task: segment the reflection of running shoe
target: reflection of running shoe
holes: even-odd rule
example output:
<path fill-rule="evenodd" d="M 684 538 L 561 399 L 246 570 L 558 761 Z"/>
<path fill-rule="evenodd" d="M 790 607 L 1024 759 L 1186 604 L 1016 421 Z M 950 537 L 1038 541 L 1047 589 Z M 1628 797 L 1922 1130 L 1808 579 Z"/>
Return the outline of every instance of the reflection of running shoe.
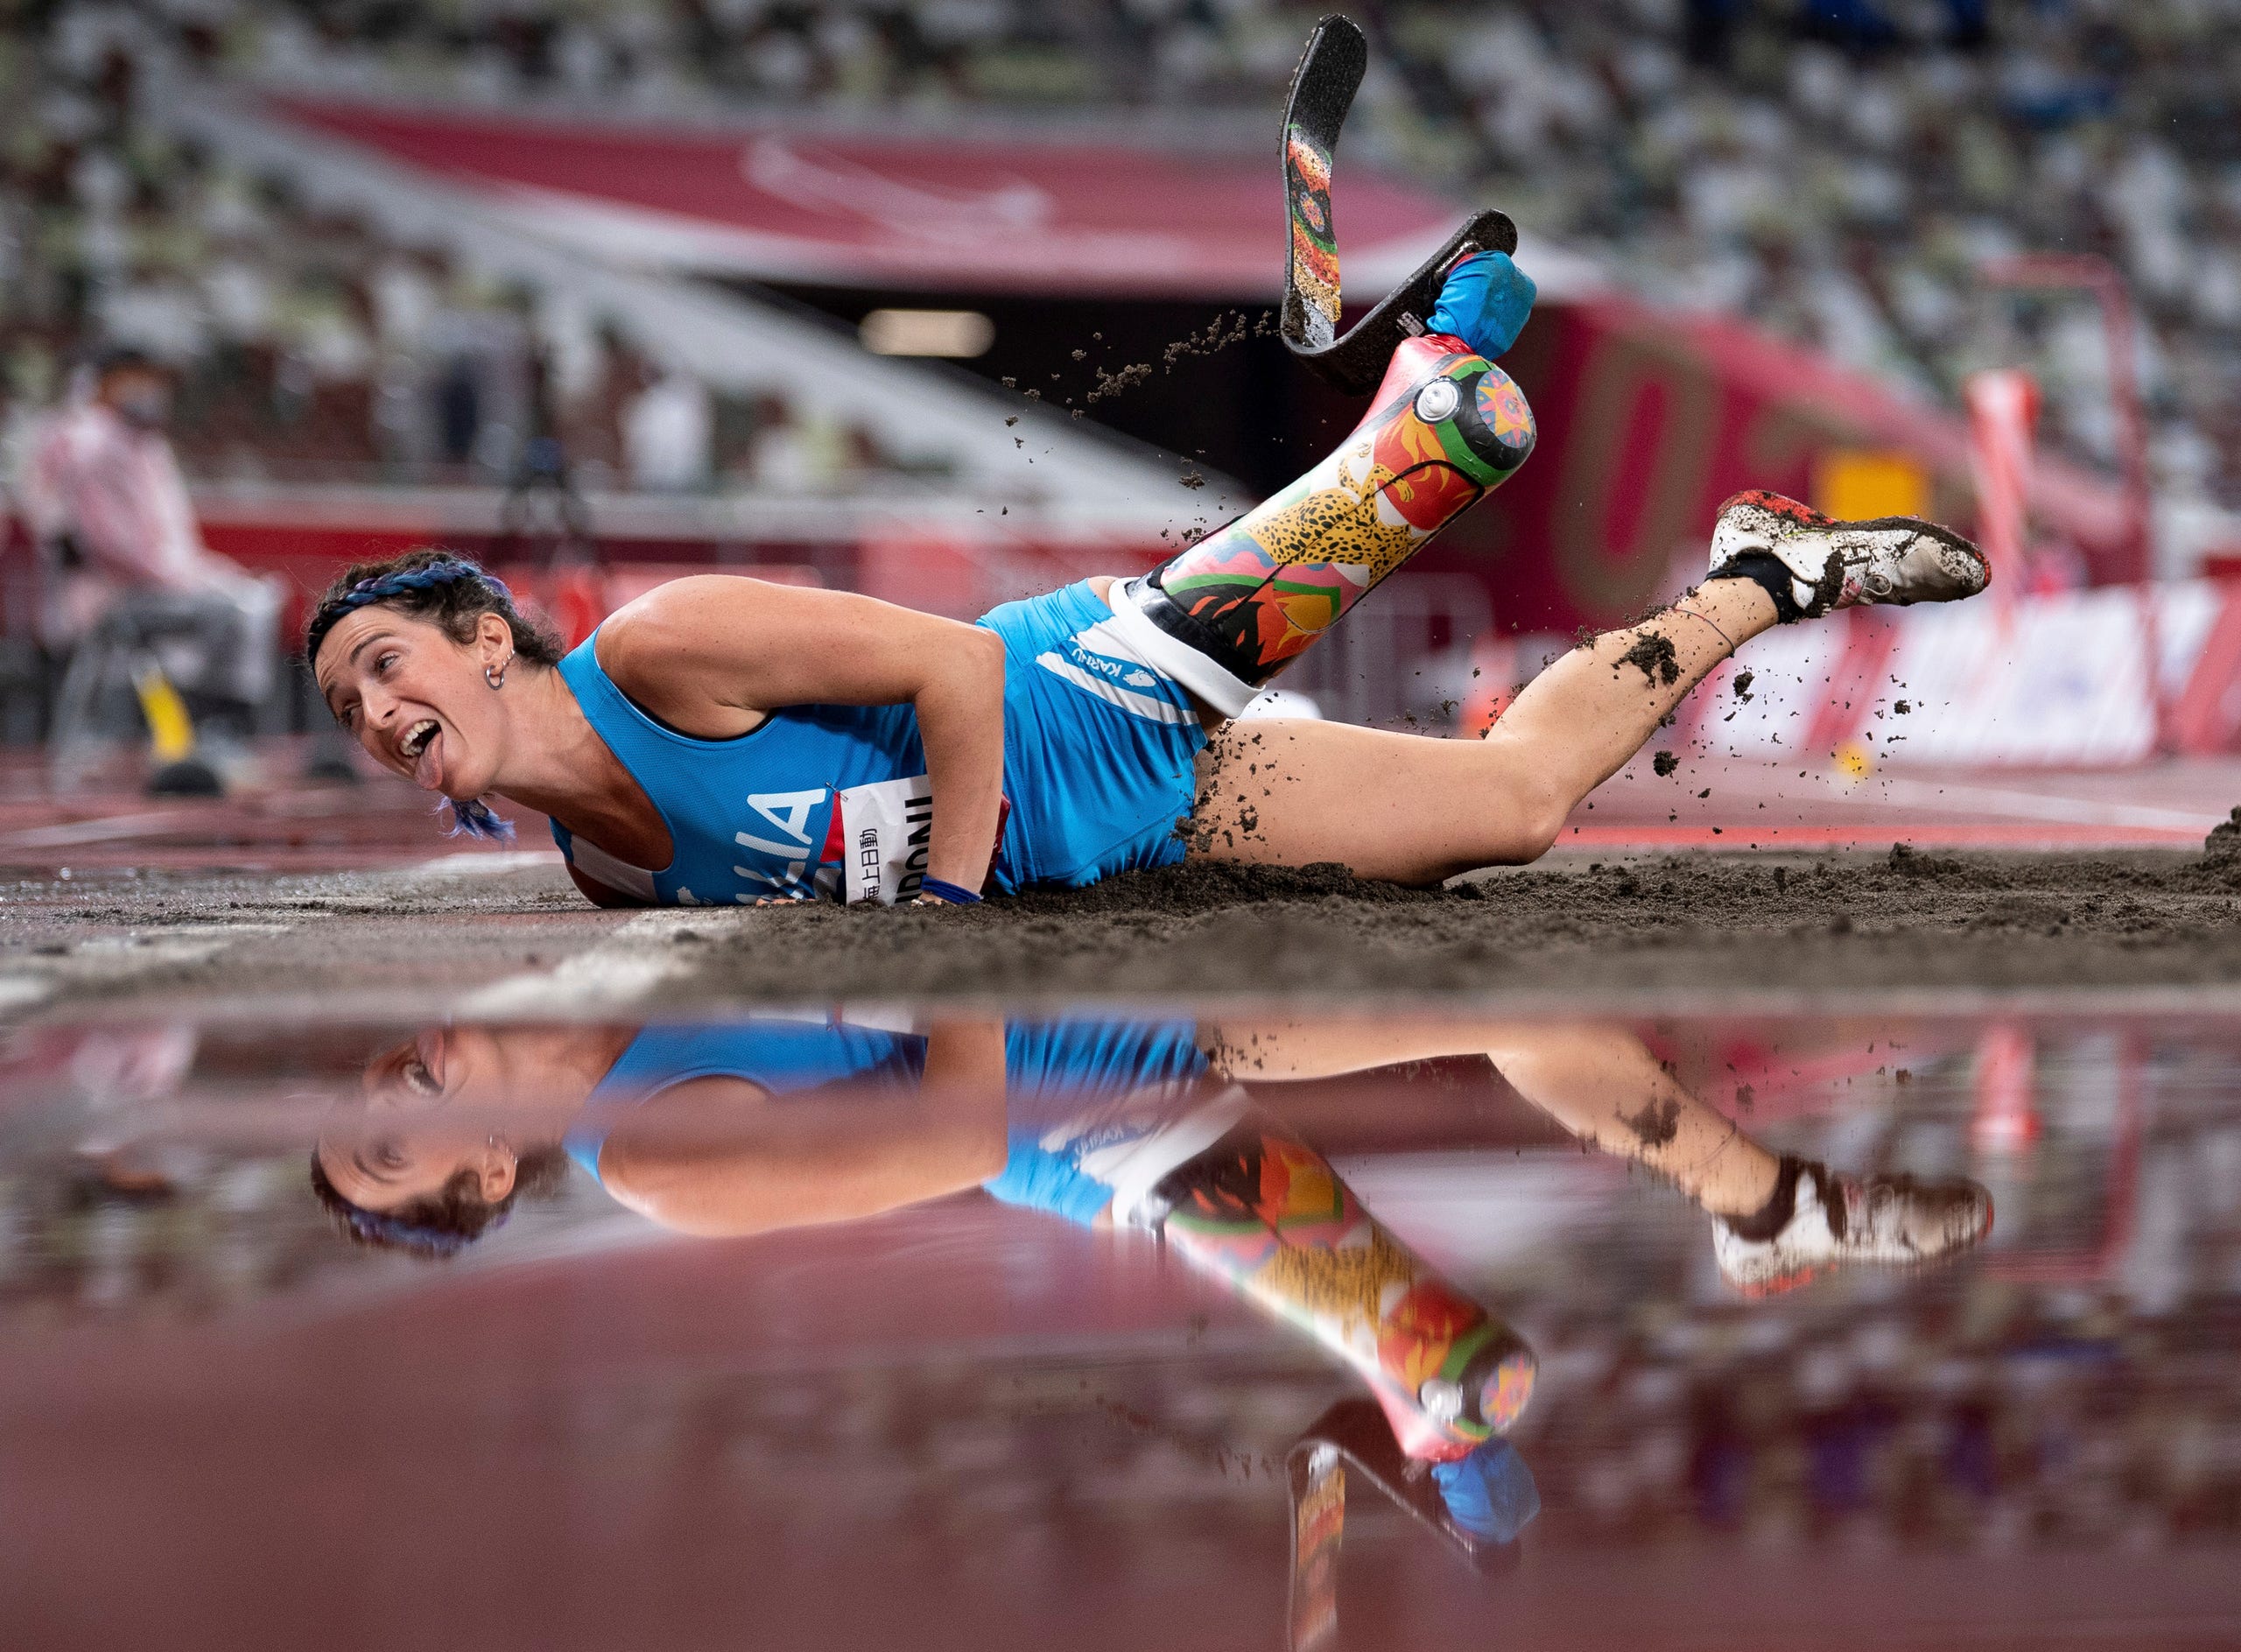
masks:
<path fill-rule="evenodd" d="M 1899 517 L 1840 523 L 1779 494 L 1752 489 L 1730 497 L 1720 508 L 1711 549 L 1710 574 L 1716 579 L 1729 574 L 1738 559 L 1756 553 L 1774 556 L 1793 576 L 1791 590 L 1802 616 L 1813 617 L 1854 605 L 1898 605 L 1958 600 L 1981 592 L 1990 581 L 1990 564 L 1972 544 L 1949 530 L 1924 520 Z"/>
<path fill-rule="evenodd" d="M 1750 1237 L 1739 1231 L 1750 1224 L 1722 1218 L 1714 1224 L 1715 1255 L 1723 1276 L 1747 1296 L 1766 1296 L 1793 1289 L 1837 1268 L 1858 1263 L 1919 1267 L 1944 1261 L 1980 1241 L 1992 1227 L 1992 1200 L 1984 1187 L 1964 1179 L 1921 1184 L 1907 1177 L 1858 1178 L 1834 1175 L 1820 1164 L 1792 1160 L 1783 1169 L 1793 1191 L 1791 1212 L 1770 1237 Z"/>

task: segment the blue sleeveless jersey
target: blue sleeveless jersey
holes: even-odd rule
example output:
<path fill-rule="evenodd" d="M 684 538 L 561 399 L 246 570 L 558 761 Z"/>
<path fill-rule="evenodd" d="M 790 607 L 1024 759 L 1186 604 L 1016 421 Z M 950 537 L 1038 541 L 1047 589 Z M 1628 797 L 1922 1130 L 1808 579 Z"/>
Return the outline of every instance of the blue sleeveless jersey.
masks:
<path fill-rule="evenodd" d="M 1007 1163 L 985 1186 L 997 1199 L 1090 1224 L 1113 1196 L 1103 1173 L 1111 1159 L 1171 1121 L 1207 1066 L 1191 1020 L 1061 1019 L 1006 1024 Z M 563 1140 L 569 1156 L 598 1180 L 603 1142 L 631 1110 L 667 1088 L 697 1079 L 719 1076 L 748 1080 L 776 1099 L 843 1084 L 852 1091 L 911 1093 L 923 1080 L 925 1037 L 836 1021 L 752 1016 L 727 1023 L 644 1027 L 593 1092 Z"/>
<path fill-rule="evenodd" d="M 1041 1210 L 1084 1225 L 1091 1225 L 1114 1199 L 1113 1168 L 1134 1148 L 1169 1127 L 1189 1106 L 1209 1064 L 1198 1044 L 1196 1020 L 1077 1020 L 1011 1023 L 1007 1027 L 1007 1163 L 983 1187 L 1001 1202 Z"/>
<path fill-rule="evenodd" d="M 596 1086 L 563 1140 L 566 1152 L 597 1179 L 601 1147 L 625 1114 L 664 1089 L 698 1079 L 725 1076 L 751 1082 L 777 1098 L 839 1084 L 906 1093 L 916 1090 L 923 1075 L 924 1037 L 830 1020 L 754 1015 L 733 1023 L 643 1027 Z"/>
<path fill-rule="evenodd" d="M 591 725 L 647 794 L 667 826 L 675 852 L 667 868 L 630 868 L 551 824 L 562 853 L 586 875 L 643 900 L 675 904 L 750 903 L 766 896 L 843 898 L 858 890 L 873 820 L 886 824 L 887 898 L 910 898 L 923 871 L 931 813 L 914 707 L 810 705 L 777 709 L 751 733 L 729 740 L 701 740 L 669 729 L 630 702 L 598 663 L 596 633 L 562 660 L 559 670 Z M 1111 609 L 1084 583 L 994 610 L 980 622 L 1007 643 L 1004 787 L 1008 807 L 989 885 L 1003 894 L 1036 884 L 1081 887 L 1122 869 L 1174 864 L 1184 853 L 1176 828 L 1191 807 L 1194 758 L 1205 739 L 1184 689 L 1135 655 L 1111 629 Z"/>

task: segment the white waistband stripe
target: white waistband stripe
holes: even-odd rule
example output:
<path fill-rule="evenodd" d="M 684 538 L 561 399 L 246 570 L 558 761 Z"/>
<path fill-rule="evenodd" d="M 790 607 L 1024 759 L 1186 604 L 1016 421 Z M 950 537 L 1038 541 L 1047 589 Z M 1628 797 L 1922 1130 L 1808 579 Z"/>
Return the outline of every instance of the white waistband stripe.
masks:
<path fill-rule="evenodd" d="M 1134 580 L 1115 580 L 1108 599 L 1113 610 L 1113 632 L 1152 668 L 1170 677 L 1226 716 L 1235 716 L 1261 692 L 1240 679 L 1205 654 L 1160 629 L 1136 605 L 1131 592 Z"/>
<path fill-rule="evenodd" d="M 1196 721 L 1191 712 L 1167 700 L 1124 688 L 1077 666 L 1052 651 L 1037 656 L 1036 664 L 1088 692 L 1134 715 L 1156 722 L 1177 725 Z"/>

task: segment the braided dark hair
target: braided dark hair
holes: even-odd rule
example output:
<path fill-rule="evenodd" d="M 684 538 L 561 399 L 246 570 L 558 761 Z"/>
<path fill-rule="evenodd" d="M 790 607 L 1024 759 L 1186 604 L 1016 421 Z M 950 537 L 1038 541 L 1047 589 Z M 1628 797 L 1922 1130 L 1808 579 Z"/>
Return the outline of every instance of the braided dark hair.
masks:
<path fill-rule="evenodd" d="M 481 1199 L 479 1179 L 471 1169 L 456 1170 L 438 1193 L 422 1197 L 385 1213 L 363 1209 L 345 1198 L 328 1177 L 316 1149 L 310 1159 L 310 1181 L 313 1192 L 344 1237 L 366 1247 L 403 1251 L 429 1259 L 446 1259 L 505 1222 L 517 1199 L 525 1194 L 536 1199 L 557 1193 L 566 1183 L 570 1161 L 563 1147 L 550 1145 L 526 1149 L 517 1156 L 514 1184 L 504 1197 L 492 1204 Z"/>
<path fill-rule="evenodd" d="M 306 627 L 306 663 L 314 664 L 326 635 L 345 615 L 376 603 L 439 625 L 453 641 L 463 646 L 472 642 L 481 614 L 495 613 L 508 622 L 516 657 L 543 668 L 557 665 L 563 653 L 555 637 L 520 613 L 507 586 L 473 561 L 440 549 L 425 548 L 379 561 L 358 564 L 345 569 L 322 593 Z"/>
<path fill-rule="evenodd" d="M 481 615 L 495 614 L 508 624 L 516 660 L 544 670 L 558 665 L 563 650 L 552 635 L 520 612 L 505 584 L 472 561 L 440 549 L 426 548 L 346 568 L 321 594 L 306 626 L 305 658 L 313 666 L 327 634 L 348 614 L 377 604 L 438 626 L 454 643 L 463 647 L 474 642 Z M 450 807 L 453 817 L 452 833 L 511 840 L 515 827 L 478 799 L 446 799 L 438 808 Z"/>

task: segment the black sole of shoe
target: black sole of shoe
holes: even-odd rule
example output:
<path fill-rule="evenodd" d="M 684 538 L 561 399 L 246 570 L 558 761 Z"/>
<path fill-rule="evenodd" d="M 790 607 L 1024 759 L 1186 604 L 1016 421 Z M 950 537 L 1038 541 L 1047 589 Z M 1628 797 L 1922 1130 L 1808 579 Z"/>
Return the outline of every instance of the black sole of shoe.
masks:
<path fill-rule="evenodd" d="M 1518 238 L 1513 221 L 1499 211 L 1486 209 L 1468 219 L 1434 255 L 1345 334 L 1338 333 L 1341 299 L 1331 181 L 1338 136 L 1367 66 L 1367 42 L 1358 25 L 1335 14 L 1318 21 L 1303 53 L 1288 98 L 1281 158 L 1287 207 L 1287 256 L 1281 334 L 1293 355 L 1335 387 L 1349 394 L 1367 395 L 1376 389 L 1399 343 L 1424 331 L 1451 264 L 1472 251 L 1515 252 Z"/>

